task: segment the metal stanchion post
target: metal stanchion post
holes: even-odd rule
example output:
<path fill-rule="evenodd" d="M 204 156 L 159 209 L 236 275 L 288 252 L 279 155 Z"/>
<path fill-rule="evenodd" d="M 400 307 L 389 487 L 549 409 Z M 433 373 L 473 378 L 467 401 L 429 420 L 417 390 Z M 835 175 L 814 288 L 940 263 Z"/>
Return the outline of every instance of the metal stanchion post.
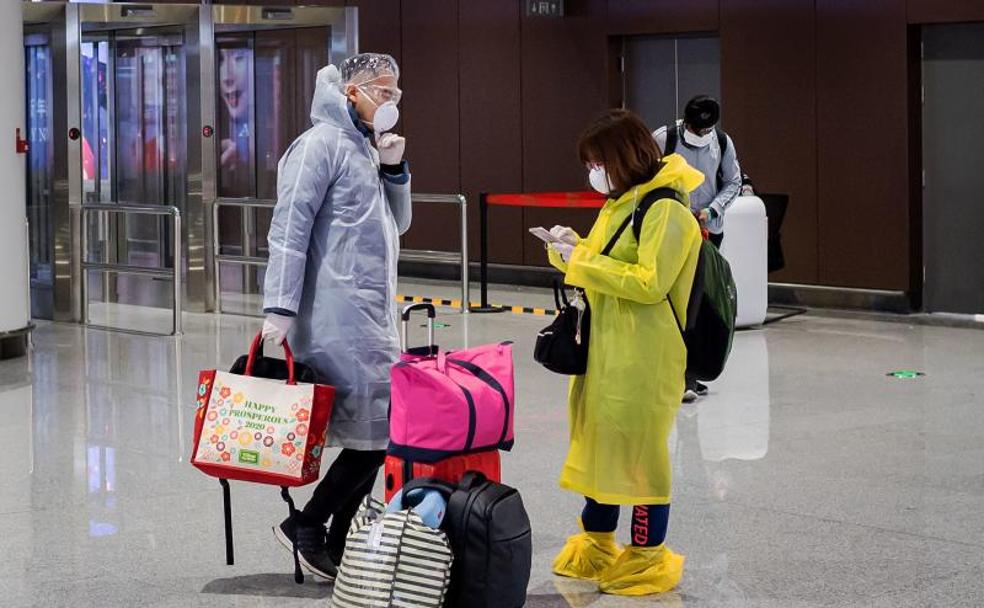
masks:
<path fill-rule="evenodd" d="M 461 218 L 461 280 L 462 284 L 461 305 L 460 309 L 462 313 L 468 313 L 471 307 L 470 296 L 470 289 L 468 239 L 468 209 L 467 200 L 464 195 L 459 195 Z"/>
<path fill-rule="evenodd" d="M 489 256 L 488 249 L 488 208 L 487 193 L 480 193 L 479 198 L 480 222 L 480 264 L 481 286 L 481 298 L 480 307 L 472 309 L 472 312 L 481 313 L 503 312 L 506 309 L 490 306 L 488 299 L 488 260 Z"/>
<path fill-rule="evenodd" d="M 182 272 L 183 268 L 182 233 L 182 218 L 180 213 L 176 208 L 172 216 L 173 220 L 172 226 L 173 236 L 173 269 L 174 273 L 172 285 L 173 289 L 173 330 L 172 335 L 181 335 L 183 332 L 182 325 L 183 291 Z"/>

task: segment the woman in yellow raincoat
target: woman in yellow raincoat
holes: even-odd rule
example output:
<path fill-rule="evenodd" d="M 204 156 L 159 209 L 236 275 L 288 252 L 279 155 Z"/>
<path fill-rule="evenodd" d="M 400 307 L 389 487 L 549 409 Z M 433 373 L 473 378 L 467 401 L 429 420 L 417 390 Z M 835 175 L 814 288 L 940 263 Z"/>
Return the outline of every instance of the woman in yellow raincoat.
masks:
<path fill-rule="evenodd" d="M 688 207 L 673 199 L 657 199 L 644 216 L 638 244 L 631 228 L 624 231 L 607 257 L 601 252 L 646 195 L 656 188 L 672 188 L 685 196 L 703 182 L 703 175 L 675 153 L 664 158 L 644 123 L 626 110 L 612 110 L 589 127 L 579 141 L 579 156 L 588 169 L 592 187 L 609 196 L 587 238 L 581 238 L 569 228 L 556 226 L 551 232 L 565 242 L 550 245 L 550 262 L 566 274 L 566 284 L 584 289 L 591 309 L 587 373 L 571 379 L 569 396 L 570 448 L 560 481 L 562 487 L 587 497 L 581 520 L 583 532 L 571 537 L 553 564 L 556 574 L 598 581 L 602 592 L 626 595 L 642 595 L 670 591 L 682 576 L 684 558 L 664 545 L 671 498 L 671 468 L 668 440 L 685 387 L 686 348 L 677 323 L 685 320 L 701 242 L 700 228 Z M 623 550 L 614 541 L 621 504 L 633 507 L 632 544 Z"/>

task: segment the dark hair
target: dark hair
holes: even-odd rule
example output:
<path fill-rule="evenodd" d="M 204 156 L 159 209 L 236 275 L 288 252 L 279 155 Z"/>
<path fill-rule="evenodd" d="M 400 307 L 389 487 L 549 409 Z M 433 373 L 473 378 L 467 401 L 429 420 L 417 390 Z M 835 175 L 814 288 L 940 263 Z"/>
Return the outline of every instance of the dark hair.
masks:
<path fill-rule="evenodd" d="M 624 109 L 614 109 L 608 111 L 589 126 L 581 135 L 578 144 L 578 154 L 583 163 L 598 163 L 603 164 L 616 193 L 624 193 L 634 186 L 649 181 L 661 168 L 662 154 L 652 135 L 644 123 L 636 114 Z"/>
<path fill-rule="evenodd" d="M 690 100 L 686 105 L 684 111 L 684 123 L 698 130 L 706 129 L 715 126 L 718 122 L 720 118 L 720 105 L 714 98 L 704 95 L 699 95 Z"/>

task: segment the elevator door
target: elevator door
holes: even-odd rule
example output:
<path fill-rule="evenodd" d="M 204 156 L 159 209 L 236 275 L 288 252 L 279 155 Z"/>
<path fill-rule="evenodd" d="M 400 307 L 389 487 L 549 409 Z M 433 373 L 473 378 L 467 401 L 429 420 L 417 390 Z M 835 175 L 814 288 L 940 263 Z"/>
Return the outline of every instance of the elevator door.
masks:
<path fill-rule="evenodd" d="M 923 198 L 924 272 L 924 306 L 928 311 L 975 314 L 984 314 L 984 242 L 980 235 L 984 220 L 984 173 L 981 168 L 984 122 L 980 118 L 984 110 L 984 24 L 928 26 L 923 31 L 924 56 L 923 63 L 924 104 L 923 109 L 923 159 L 925 175 Z"/>
<path fill-rule="evenodd" d="M 641 116 L 652 131 L 679 118 L 687 101 L 697 95 L 709 95 L 720 100 L 720 40 L 715 37 L 630 36 L 624 39 L 622 80 L 624 105 Z"/>
<path fill-rule="evenodd" d="M 186 185 L 186 117 L 185 69 L 182 34 L 142 29 L 138 34 L 124 31 L 84 35 L 81 46 L 83 145 L 83 190 L 86 203 L 175 206 L 180 210 L 185 209 Z M 169 267 L 174 259 L 172 231 L 168 217 L 134 214 L 92 214 L 90 221 L 90 257 L 107 263 L 156 268 Z M 171 282 L 143 276 L 97 273 L 90 277 L 90 301 L 168 308 L 171 295 Z"/>

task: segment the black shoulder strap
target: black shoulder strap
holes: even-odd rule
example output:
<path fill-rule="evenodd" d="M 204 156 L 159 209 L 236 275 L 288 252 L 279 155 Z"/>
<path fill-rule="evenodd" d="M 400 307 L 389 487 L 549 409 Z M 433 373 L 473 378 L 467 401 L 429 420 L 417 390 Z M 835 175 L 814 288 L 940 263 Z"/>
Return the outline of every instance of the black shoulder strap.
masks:
<path fill-rule="evenodd" d="M 633 214 L 629 214 L 622 223 L 601 252 L 601 255 L 608 256 L 623 233 L 633 219 Z"/>
<path fill-rule="evenodd" d="M 662 187 L 649 191 L 637 205 L 634 211 L 627 216 L 600 254 L 608 256 L 622 234 L 631 223 L 633 234 L 638 244 L 640 238 L 642 226 L 645 216 L 651 206 L 656 202 L 663 199 L 672 199 L 686 206 L 685 198 L 677 191 L 671 188 Z"/>
<path fill-rule="evenodd" d="M 674 122 L 666 126 L 666 140 L 663 152 L 664 155 L 668 155 L 674 153 L 678 143 L 679 134 L 678 127 Z"/>
<path fill-rule="evenodd" d="M 722 129 L 716 129 L 717 139 L 719 144 L 720 156 L 718 169 L 716 175 L 717 189 L 720 193 L 724 182 L 723 173 L 723 166 L 724 156 L 728 148 L 728 136 Z"/>
<path fill-rule="evenodd" d="M 625 230 L 631 224 L 633 228 L 633 233 L 637 242 L 639 241 L 643 220 L 650 207 L 657 201 L 663 199 L 672 199 L 684 204 L 684 200 L 681 194 L 675 190 L 670 188 L 657 188 L 647 193 L 639 203 L 634 211 L 627 216 L 606 245 L 600 254 L 608 256 Z"/>
<path fill-rule="evenodd" d="M 656 202 L 663 199 L 672 199 L 682 204 L 686 205 L 683 196 L 677 191 L 671 188 L 664 188 L 655 189 L 647 193 L 638 205 L 630 218 L 632 222 L 633 232 L 637 242 L 639 242 L 642 227 L 645 216 L 651 206 Z"/>
<path fill-rule="evenodd" d="M 659 200 L 668 199 L 672 199 L 686 206 L 686 203 L 682 195 L 677 191 L 671 188 L 658 188 L 649 192 L 639 204 L 634 212 L 631 216 L 633 223 L 633 233 L 638 244 L 640 239 L 643 222 L 650 207 Z M 667 300 L 670 305 L 671 311 L 681 334 L 685 339 L 685 333 L 684 328 L 681 324 L 674 305 L 671 298 L 667 295 Z"/>

